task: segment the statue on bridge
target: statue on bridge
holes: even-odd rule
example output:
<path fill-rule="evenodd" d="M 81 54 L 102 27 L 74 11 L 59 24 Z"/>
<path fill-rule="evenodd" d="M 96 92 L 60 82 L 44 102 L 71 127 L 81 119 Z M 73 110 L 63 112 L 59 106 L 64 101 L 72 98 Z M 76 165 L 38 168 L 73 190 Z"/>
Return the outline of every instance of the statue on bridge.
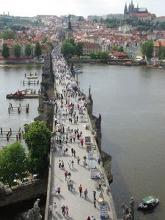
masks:
<path fill-rule="evenodd" d="M 41 220 L 42 218 L 41 213 L 40 215 L 40 210 L 39 205 L 40 199 L 37 199 L 34 203 L 33 208 L 28 211 L 23 215 L 23 219 L 26 220 Z"/>
<path fill-rule="evenodd" d="M 123 204 L 122 203 L 123 215 L 123 220 L 134 220 L 134 201 L 133 197 L 131 197 L 129 203 L 129 208 L 127 205 Z"/>

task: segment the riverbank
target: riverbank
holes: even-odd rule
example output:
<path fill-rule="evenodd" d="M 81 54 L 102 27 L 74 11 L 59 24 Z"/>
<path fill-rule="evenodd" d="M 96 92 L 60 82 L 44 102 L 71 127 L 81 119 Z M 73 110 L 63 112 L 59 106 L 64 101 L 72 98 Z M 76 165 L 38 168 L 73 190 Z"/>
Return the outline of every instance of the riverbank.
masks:
<path fill-rule="evenodd" d="M 72 63 L 85 63 L 96 64 L 103 63 L 101 64 L 117 65 L 132 66 L 144 66 L 147 64 L 144 62 L 137 62 L 130 59 L 105 59 L 107 60 L 101 59 L 94 59 L 83 57 L 73 57 L 69 59 L 69 62 Z"/>
<path fill-rule="evenodd" d="M 9 58 L 5 59 L 0 57 L 0 65 L 16 64 L 43 64 L 44 60 L 43 59 L 29 58 Z"/>

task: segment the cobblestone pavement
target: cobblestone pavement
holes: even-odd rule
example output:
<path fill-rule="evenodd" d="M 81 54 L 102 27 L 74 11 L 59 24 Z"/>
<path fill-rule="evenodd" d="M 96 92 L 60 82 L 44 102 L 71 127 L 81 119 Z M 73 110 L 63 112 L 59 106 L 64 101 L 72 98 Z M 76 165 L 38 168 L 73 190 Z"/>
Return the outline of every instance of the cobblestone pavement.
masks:
<path fill-rule="evenodd" d="M 52 150 L 52 163 L 51 168 L 53 176 L 51 180 L 51 184 L 49 212 L 49 219 L 91 220 L 93 219 L 97 220 L 102 219 L 114 219 L 113 207 L 113 203 L 107 179 L 106 179 L 102 165 L 99 152 L 95 140 L 91 125 L 85 105 L 86 101 L 78 92 L 67 91 L 68 85 L 75 86 L 75 81 L 68 74 L 64 66 L 64 61 L 62 58 L 60 62 L 56 61 L 54 64 L 56 69 L 56 92 L 57 98 L 55 108 L 57 114 L 54 119 L 54 129 L 55 135 L 54 140 L 55 144 Z M 109 218 L 101 218 L 100 215 L 106 215 L 107 212 Z M 82 195 L 80 196 L 81 186 L 82 188 Z"/>

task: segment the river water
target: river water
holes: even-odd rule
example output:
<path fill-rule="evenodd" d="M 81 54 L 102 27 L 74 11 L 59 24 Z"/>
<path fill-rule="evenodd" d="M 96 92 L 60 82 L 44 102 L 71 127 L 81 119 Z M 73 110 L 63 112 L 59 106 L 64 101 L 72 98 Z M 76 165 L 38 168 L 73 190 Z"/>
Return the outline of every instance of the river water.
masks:
<path fill-rule="evenodd" d="M 146 195 L 152 194 L 160 198 L 160 205 L 155 209 L 153 213 L 144 214 L 136 211 L 135 216 L 137 220 L 163 220 L 165 216 L 165 192 L 164 188 L 165 184 L 164 170 L 165 160 L 165 70 L 149 69 L 141 67 L 128 67 L 101 65 L 82 65 L 83 74 L 79 74 L 80 86 L 84 92 L 88 91 L 90 85 L 94 101 L 94 114 L 102 113 L 102 148 L 107 152 L 112 155 L 112 169 L 114 180 L 111 186 L 116 209 L 119 217 L 121 217 L 121 203 L 128 203 L 130 196 L 133 196 L 137 202 Z M 0 127 L 7 129 L 11 128 L 17 130 L 27 122 L 31 122 L 37 115 L 38 101 L 37 99 L 19 101 L 6 99 L 6 94 L 29 87 L 23 86 L 24 74 L 37 72 L 41 76 L 41 66 L 15 66 L 0 67 Z M 19 114 L 16 112 L 9 115 L 8 110 L 9 102 L 16 106 L 20 103 L 23 105 L 30 103 L 30 114 L 23 113 Z M 6 140 L 0 137 L 0 146 L 6 145 Z M 37 86 L 30 86 L 30 88 L 39 89 Z"/>
<path fill-rule="evenodd" d="M 6 66 L 0 66 L 0 128 L 2 127 L 4 131 L 8 131 L 10 127 L 14 131 L 18 131 L 20 127 L 21 128 L 22 128 L 24 124 L 33 121 L 33 120 L 38 114 L 37 110 L 38 106 L 38 99 L 27 99 L 19 101 L 20 100 L 12 100 L 6 99 L 6 94 L 16 92 L 19 88 L 19 90 L 28 89 L 34 89 L 38 90 L 40 86 L 40 85 L 36 86 L 38 85 L 23 86 L 23 80 L 27 80 L 25 78 L 25 72 L 27 76 L 31 73 L 35 73 L 36 72 L 39 76 L 39 80 L 41 77 L 41 66 L 31 65 L 10 65 Z M 9 115 L 8 113 L 8 109 L 9 103 L 12 103 L 13 107 L 19 106 L 20 103 L 23 107 L 24 106 L 29 103 L 29 114 L 27 114 L 23 110 L 19 115 L 16 110 Z M 0 135 L 0 147 L 5 145 L 7 144 L 5 136 L 7 135 L 3 134 L 5 135 Z M 12 142 L 15 141 L 15 133 L 11 139 Z"/>
<path fill-rule="evenodd" d="M 103 65 L 85 64 L 82 68 L 83 73 L 79 75 L 80 86 L 83 91 L 87 92 L 90 85 L 92 93 L 94 101 L 94 114 L 102 113 L 102 148 L 108 153 L 112 155 L 112 171 L 114 179 L 112 185 L 112 192 L 117 213 L 121 218 L 121 205 L 123 202 L 128 204 L 129 198 L 133 196 L 137 204 L 140 199 L 147 195 L 154 195 L 160 199 L 160 205 L 151 213 L 145 213 L 135 211 L 135 219 L 146 220 L 163 220 L 165 217 L 165 192 L 164 188 L 165 184 L 165 103 L 165 71 L 158 69 L 148 69 L 144 67 L 128 67 Z"/>

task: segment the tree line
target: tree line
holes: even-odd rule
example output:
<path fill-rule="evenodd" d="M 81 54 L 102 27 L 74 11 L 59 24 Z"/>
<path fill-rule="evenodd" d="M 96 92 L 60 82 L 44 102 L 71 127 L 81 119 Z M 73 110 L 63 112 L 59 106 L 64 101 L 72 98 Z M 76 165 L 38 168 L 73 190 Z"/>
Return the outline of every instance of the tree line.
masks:
<path fill-rule="evenodd" d="M 33 56 L 33 55 L 39 58 L 39 57 L 42 53 L 42 48 L 39 42 L 38 41 L 35 45 L 34 50 L 34 55 L 33 53 L 33 46 L 29 44 L 25 45 L 24 55 L 27 57 L 29 57 Z M 22 46 L 18 44 L 15 44 L 13 47 L 14 51 L 14 55 L 16 58 L 20 58 L 22 55 Z M 5 59 L 6 58 L 10 57 L 11 53 L 10 55 L 10 50 L 7 44 L 5 43 L 4 42 L 2 49 L 2 55 Z"/>
<path fill-rule="evenodd" d="M 70 58 L 75 55 L 80 56 L 83 54 L 83 44 L 80 42 L 77 43 L 73 40 L 75 39 L 67 39 L 69 40 L 65 40 L 62 46 L 61 50 L 64 56 L 64 57 L 69 58 Z"/>
<path fill-rule="evenodd" d="M 141 49 L 143 56 L 144 56 L 148 59 L 150 59 L 154 56 L 153 52 L 154 54 L 154 42 L 151 40 L 147 40 L 149 41 L 145 41 L 143 44 L 142 42 Z M 161 46 L 158 48 L 158 57 L 161 61 L 161 59 L 165 59 L 165 47 Z"/>

